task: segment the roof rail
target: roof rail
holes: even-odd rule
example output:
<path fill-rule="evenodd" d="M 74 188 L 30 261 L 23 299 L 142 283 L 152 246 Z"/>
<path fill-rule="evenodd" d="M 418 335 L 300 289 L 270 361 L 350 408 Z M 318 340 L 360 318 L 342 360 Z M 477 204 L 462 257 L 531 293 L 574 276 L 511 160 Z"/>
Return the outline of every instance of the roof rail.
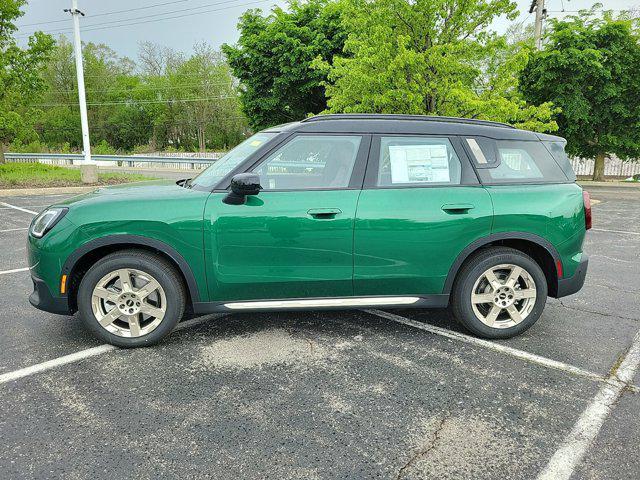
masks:
<path fill-rule="evenodd" d="M 416 115 L 394 114 L 327 114 L 325 115 L 318 115 L 306 118 L 300 121 L 304 123 L 331 120 L 409 120 L 434 122 L 453 123 L 481 125 L 508 128 L 516 128 L 513 126 L 505 123 L 486 120 L 472 119 L 455 117 Z"/>

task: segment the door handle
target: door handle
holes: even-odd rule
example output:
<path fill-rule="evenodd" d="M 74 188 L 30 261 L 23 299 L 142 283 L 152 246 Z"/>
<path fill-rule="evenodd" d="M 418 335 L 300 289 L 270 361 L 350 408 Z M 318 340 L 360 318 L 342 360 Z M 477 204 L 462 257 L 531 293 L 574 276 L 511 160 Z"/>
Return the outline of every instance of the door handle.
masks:
<path fill-rule="evenodd" d="M 315 208 L 307 210 L 307 214 L 314 218 L 319 219 L 331 219 L 343 212 L 338 208 Z"/>
<path fill-rule="evenodd" d="M 445 204 L 441 206 L 442 210 L 448 213 L 457 214 L 466 213 L 474 208 L 474 204 L 462 203 L 457 204 Z"/>

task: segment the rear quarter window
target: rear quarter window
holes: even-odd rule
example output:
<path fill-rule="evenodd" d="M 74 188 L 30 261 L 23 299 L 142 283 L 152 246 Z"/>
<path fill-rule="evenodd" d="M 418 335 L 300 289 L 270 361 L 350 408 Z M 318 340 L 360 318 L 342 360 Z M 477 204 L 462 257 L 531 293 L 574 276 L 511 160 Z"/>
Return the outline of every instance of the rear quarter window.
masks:
<path fill-rule="evenodd" d="M 476 164 L 481 181 L 488 184 L 533 183 L 551 183 L 566 182 L 570 179 L 563 169 L 542 142 L 532 141 L 492 140 L 484 138 L 481 145 L 486 157 L 490 157 L 489 161 L 485 158 L 479 158 L 470 147 L 470 152 Z M 485 153 L 490 152 L 490 156 Z"/>
<path fill-rule="evenodd" d="M 553 157 L 565 174 L 569 180 L 574 181 L 577 179 L 574 171 L 572 167 L 569 159 L 565 151 L 565 142 L 548 141 L 544 141 L 543 143 L 549 151 Z"/>

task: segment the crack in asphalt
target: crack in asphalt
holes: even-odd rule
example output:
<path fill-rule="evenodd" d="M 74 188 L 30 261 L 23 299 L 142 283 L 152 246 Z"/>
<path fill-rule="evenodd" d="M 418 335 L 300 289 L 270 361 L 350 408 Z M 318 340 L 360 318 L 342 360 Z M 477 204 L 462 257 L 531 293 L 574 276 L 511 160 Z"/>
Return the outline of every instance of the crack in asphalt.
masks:
<path fill-rule="evenodd" d="M 567 309 L 579 311 L 585 313 L 595 314 L 607 317 L 612 317 L 617 318 L 634 321 L 639 322 L 640 318 L 630 317 L 603 312 L 572 306 L 566 305 L 561 299 L 557 299 L 558 303 L 563 307 Z"/>
<path fill-rule="evenodd" d="M 640 294 L 640 290 L 627 290 L 616 287 L 610 285 L 602 284 L 591 284 L 591 286 L 593 286 L 605 288 L 609 289 L 613 291 L 626 293 L 633 294 Z"/>
<path fill-rule="evenodd" d="M 312 354 L 314 353 L 314 342 L 302 334 L 298 336 L 301 337 L 309 346 L 309 353 Z M 297 336 L 297 334 L 301 333 L 300 330 L 294 329 L 288 328 L 290 329 L 286 329 L 290 336 L 293 337 Z"/>
<path fill-rule="evenodd" d="M 425 456 L 436 447 L 441 432 L 446 422 L 450 417 L 451 413 L 448 413 L 443 416 L 433 433 L 429 442 L 421 449 L 412 456 L 398 472 L 395 480 L 399 480 L 405 475 L 406 471 L 410 468 L 420 459 Z"/>

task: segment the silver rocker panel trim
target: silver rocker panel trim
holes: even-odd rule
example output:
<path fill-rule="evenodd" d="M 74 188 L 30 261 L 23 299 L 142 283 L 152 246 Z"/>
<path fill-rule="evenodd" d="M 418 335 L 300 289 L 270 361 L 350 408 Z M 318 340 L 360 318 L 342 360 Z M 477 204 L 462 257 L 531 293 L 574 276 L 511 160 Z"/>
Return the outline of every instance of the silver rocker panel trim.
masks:
<path fill-rule="evenodd" d="M 197 302 L 193 304 L 194 313 L 199 314 L 222 312 L 294 310 L 331 310 L 373 307 L 406 308 L 447 308 L 450 295 L 442 294 L 435 295 L 380 296 L 344 297 L 299 298 L 293 299 L 269 299 L 250 301 L 237 301 Z"/>

